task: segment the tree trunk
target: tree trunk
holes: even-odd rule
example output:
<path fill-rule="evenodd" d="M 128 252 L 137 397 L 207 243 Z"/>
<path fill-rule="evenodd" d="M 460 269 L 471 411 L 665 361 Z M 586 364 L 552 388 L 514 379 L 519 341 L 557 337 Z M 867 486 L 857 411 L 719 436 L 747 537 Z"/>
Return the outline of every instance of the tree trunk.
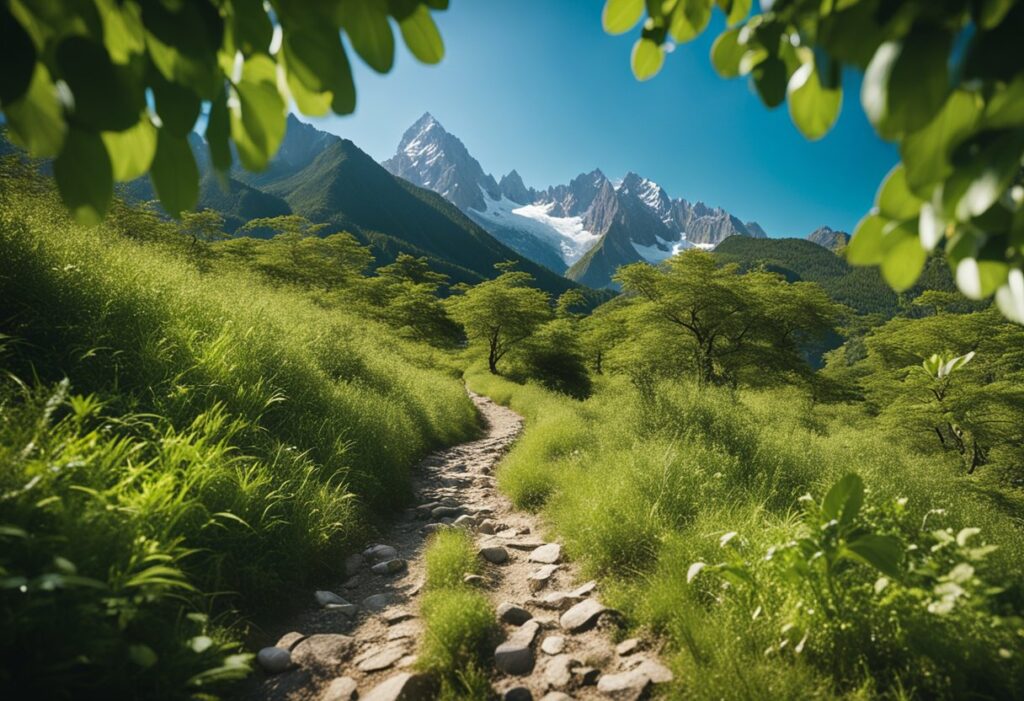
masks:
<path fill-rule="evenodd" d="M 492 342 L 490 345 L 488 360 L 488 366 L 491 374 L 498 375 L 497 362 L 498 360 L 496 344 Z"/>

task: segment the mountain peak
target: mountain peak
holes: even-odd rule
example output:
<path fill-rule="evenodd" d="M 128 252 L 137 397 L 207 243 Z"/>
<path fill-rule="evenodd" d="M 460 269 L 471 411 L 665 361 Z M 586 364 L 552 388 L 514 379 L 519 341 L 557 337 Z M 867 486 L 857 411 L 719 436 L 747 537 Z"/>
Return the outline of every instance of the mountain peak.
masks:
<path fill-rule="evenodd" d="M 829 226 L 823 225 L 809 234 L 806 238 L 812 242 L 832 250 L 837 250 L 845 246 L 849 243 L 850 237 L 848 233 L 833 229 Z"/>

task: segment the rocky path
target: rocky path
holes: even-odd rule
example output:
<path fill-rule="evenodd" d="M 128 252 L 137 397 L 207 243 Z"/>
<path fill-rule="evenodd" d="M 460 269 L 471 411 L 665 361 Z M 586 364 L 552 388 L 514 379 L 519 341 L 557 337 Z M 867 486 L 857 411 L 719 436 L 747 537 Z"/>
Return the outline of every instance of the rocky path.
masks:
<path fill-rule="evenodd" d="M 474 532 L 484 564 L 483 576 L 471 578 L 493 601 L 506 639 L 495 649 L 492 684 L 496 696 L 511 701 L 585 699 L 633 700 L 648 695 L 655 685 L 671 680 L 671 674 L 641 640 L 612 641 L 619 620 L 615 612 L 602 606 L 595 582 L 579 582 L 577 568 L 563 556 L 560 544 L 541 539 L 539 517 L 516 511 L 495 487 L 494 468 L 521 430 L 522 417 L 482 396 L 471 395 L 487 424 L 486 437 L 430 455 L 414 472 L 414 488 L 419 502 L 397 522 L 385 543 L 372 544 L 345 563 L 347 579 L 331 591 L 310 592 L 310 608 L 275 633 L 277 643 L 258 652 L 259 670 L 244 691 L 243 698 L 278 701 L 338 701 L 359 698 L 372 701 L 425 700 L 435 696 L 434 680 L 416 670 L 416 646 L 424 632 L 417 601 L 424 578 L 423 551 L 430 534 L 441 528 L 462 527 Z"/>

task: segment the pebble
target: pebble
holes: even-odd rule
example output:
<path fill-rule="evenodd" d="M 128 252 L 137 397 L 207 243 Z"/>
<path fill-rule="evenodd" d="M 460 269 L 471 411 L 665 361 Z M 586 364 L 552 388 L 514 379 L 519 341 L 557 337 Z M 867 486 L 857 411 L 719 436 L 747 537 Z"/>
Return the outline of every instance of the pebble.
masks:
<path fill-rule="evenodd" d="M 403 559 L 399 559 L 395 558 L 381 562 L 372 566 L 371 570 L 376 574 L 384 575 L 397 573 L 403 571 L 406 567 L 406 561 Z"/>
<path fill-rule="evenodd" d="M 349 603 L 339 604 L 335 604 L 328 604 L 323 608 L 341 613 L 349 618 L 354 618 L 358 611 L 358 607 L 354 604 Z"/>
<path fill-rule="evenodd" d="M 635 701 L 642 698 L 651 684 L 651 680 L 646 674 L 634 671 L 602 676 L 598 681 L 597 687 L 598 691 L 618 701 Z"/>
<path fill-rule="evenodd" d="M 616 653 L 619 655 L 624 657 L 632 654 L 636 652 L 641 648 L 640 638 L 630 638 L 618 644 L 616 648 Z"/>
<path fill-rule="evenodd" d="M 486 560 L 494 564 L 501 564 L 507 561 L 509 558 L 507 550 L 503 547 L 499 546 L 492 546 L 488 547 L 480 548 L 479 554 Z"/>
<path fill-rule="evenodd" d="M 557 655 L 563 652 L 566 644 L 566 639 L 561 636 L 554 635 L 546 637 L 542 642 L 541 647 L 543 652 L 549 655 Z"/>
<path fill-rule="evenodd" d="M 497 647 L 495 651 L 495 666 L 502 672 L 517 675 L 529 673 L 533 669 L 534 659 L 532 644 L 539 630 L 539 625 L 534 621 L 529 621 L 515 631 L 508 639 Z"/>
<path fill-rule="evenodd" d="M 269 674 L 277 674 L 283 672 L 291 666 L 292 662 L 291 653 L 286 649 L 278 647 L 266 647 L 257 652 L 257 663 Z"/>
<path fill-rule="evenodd" d="M 320 606 L 326 606 L 330 604 L 343 605 L 350 603 L 338 595 L 332 592 L 323 590 L 319 590 L 315 592 L 315 599 Z"/>
<path fill-rule="evenodd" d="M 384 593 L 375 594 L 365 598 L 362 603 L 363 607 L 372 611 L 382 610 L 391 603 L 391 595 Z"/>
<path fill-rule="evenodd" d="M 595 599 L 587 599 L 575 605 L 563 614 L 560 619 L 560 624 L 563 629 L 573 632 L 579 631 L 586 628 L 595 623 L 597 618 L 607 611 L 607 608 Z"/>
<path fill-rule="evenodd" d="M 536 549 L 530 554 L 529 559 L 532 562 L 547 564 L 554 564 L 559 562 L 561 558 L 561 546 L 557 543 L 548 543 Z"/>
<path fill-rule="evenodd" d="M 351 701 L 357 698 L 357 684 L 355 680 L 348 676 L 337 678 L 331 681 L 321 695 L 319 701 Z"/>
<path fill-rule="evenodd" d="M 503 701 L 533 701 L 532 693 L 529 688 L 522 686 L 518 686 L 507 689 L 502 696 Z"/>
<path fill-rule="evenodd" d="M 511 625 L 521 626 L 532 618 L 532 614 L 525 609 L 509 602 L 503 602 L 497 608 L 497 615 L 500 620 Z"/>
<path fill-rule="evenodd" d="M 404 672 L 396 675 L 379 684 L 362 697 L 361 701 L 426 701 L 434 698 L 437 690 L 436 682 L 431 675 Z"/>
<path fill-rule="evenodd" d="M 543 696 L 540 701 L 573 701 L 571 697 L 567 694 L 563 692 L 553 691 Z"/>
<path fill-rule="evenodd" d="M 366 549 L 363 553 L 364 558 L 377 562 L 394 559 L 398 556 L 397 550 L 392 546 L 380 544 Z"/>
<path fill-rule="evenodd" d="M 470 585 L 475 586 L 484 586 L 486 582 L 485 578 L 476 574 L 468 573 L 464 575 L 463 582 Z"/>

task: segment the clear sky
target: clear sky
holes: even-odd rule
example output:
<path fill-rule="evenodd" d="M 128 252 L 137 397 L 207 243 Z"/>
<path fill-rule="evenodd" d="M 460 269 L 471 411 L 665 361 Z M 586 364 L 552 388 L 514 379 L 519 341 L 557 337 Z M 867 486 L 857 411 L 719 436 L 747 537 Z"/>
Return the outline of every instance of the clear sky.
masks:
<path fill-rule="evenodd" d="M 353 56 L 358 106 L 355 115 L 312 120 L 319 127 L 348 138 L 379 161 L 393 154 L 404 130 L 427 110 L 449 131 L 460 138 L 486 171 L 499 177 L 515 167 L 529 186 L 544 188 L 599 167 L 613 180 L 632 170 L 661 184 L 670 195 L 722 207 L 744 220 L 756 219 L 773 236 L 803 236 L 823 224 L 850 231 L 871 204 L 877 185 L 898 158 L 895 148 L 877 138 L 859 107 L 859 76 L 848 74 L 843 111 L 834 130 L 820 142 L 807 142 L 791 123 L 785 106 L 769 112 L 743 79 L 725 81 L 715 74 L 709 59 L 710 44 L 723 25 L 719 11 L 705 35 L 671 53 L 660 75 L 642 84 L 631 75 L 628 56 L 635 35 L 607 36 L 600 27 L 602 0 L 452 0 L 449 11 L 434 13 L 446 45 L 446 58 L 437 66 L 419 65 L 401 45 L 393 72 L 379 77 Z"/>

